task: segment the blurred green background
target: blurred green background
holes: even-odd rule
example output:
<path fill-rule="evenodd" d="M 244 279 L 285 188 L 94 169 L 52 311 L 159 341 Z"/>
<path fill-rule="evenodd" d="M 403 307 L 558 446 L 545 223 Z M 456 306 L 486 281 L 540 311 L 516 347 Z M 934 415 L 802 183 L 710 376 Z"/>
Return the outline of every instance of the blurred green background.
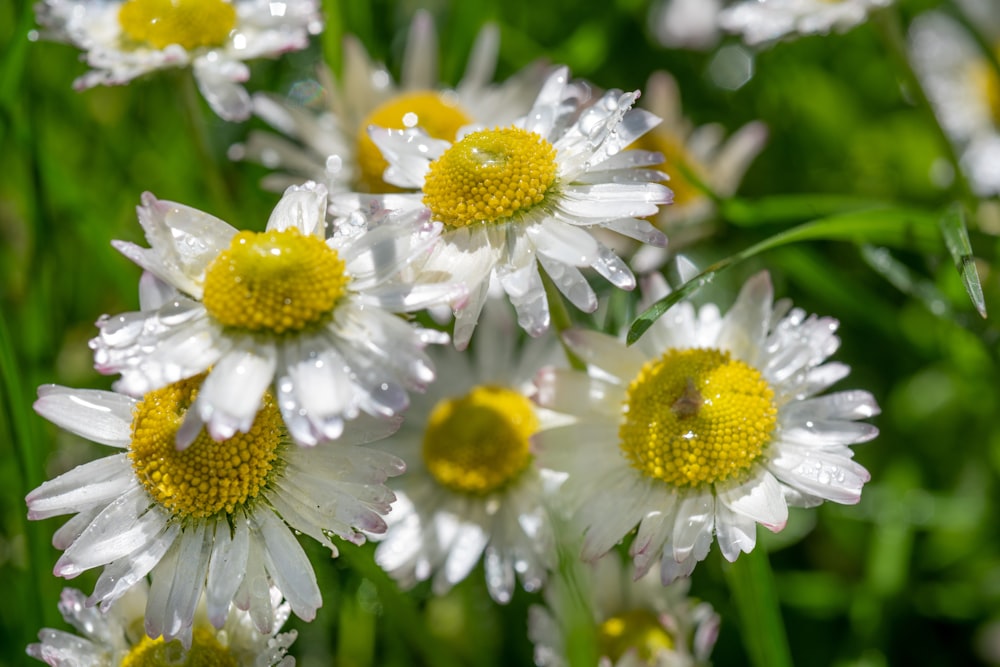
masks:
<path fill-rule="evenodd" d="M 870 389 L 882 407 L 879 439 L 856 448 L 857 459 L 873 473 L 859 506 L 795 510 L 786 532 L 767 538 L 793 657 L 800 665 L 1000 664 L 1000 417 L 1000 328 L 976 314 L 942 242 L 860 231 L 845 241 L 820 240 L 786 245 L 743 262 L 694 297 L 728 304 L 743 277 L 765 266 L 773 272 L 777 292 L 810 311 L 839 318 L 843 345 L 836 358 L 854 368 L 844 386 Z M 31 411 L 36 386 L 45 383 L 108 388 L 112 379 L 94 373 L 87 342 L 98 314 L 135 309 L 138 269 L 111 248 L 110 239 L 142 240 L 134 209 L 143 190 L 211 212 L 242 228 L 262 229 L 278 196 L 258 188 L 263 168 L 226 160 L 226 149 L 260 121 L 237 125 L 218 120 L 201 102 L 201 127 L 186 120 L 181 73 L 155 74 L 125 86 L 74 93 L 70 82 L 85 70 L 73 46 L 26 39 L 35 22 L 28 2 L 0 2 L 0 447 L 0 583 L 0 665 L 28 664 L 23 648 L 43 626 L 66 628 L 55 608 L 63 582 L 50 575 L 57 554 L 48 544 L 61 519 L 28 524 L 23 496 L 46 478 L 98 455 L 100 447 L 63 434 Z M 327 30 L 308 51 L 254 64 L 249 88 L 287 93 L 294 82 L 311 78 L 317 57 L 339 68 L 341 36 L 356 33 L 373 55 L 398 73 L 406 29 L 417 8 L 430 9 L 438 24 L 443 82 L 456 83 L 478 28 L 489 19 L 501 26 L 500 79 L 539 57 L 570 65 L 574 74 L 607 88 L 639 89 L 653 70 L 666 69 L 679 80 L 686 114 L 694 123 L 720 122 L 729 132 L 756 118 L 771 127 L 770 141 L 747 175 L 739 192 L 744 209 L 725 208 L 719 233 L 688 251 L 699 265 L 709 264 L 813 217 L 824 199 L 805 196 L 796 210 L 774 214 L 760 207 L 761 198 L 788 194 L 853 196 L 938 216 L 961 193 L 932 183 L 932 165 L 945 154 L 932 119 L 898 84 L 900 73 L 877 26 L 868 23 L 846 34 L 798 39 L 753 53 L 754 76 L 736 91 L 719 88 L 710 74 L 715 53 L 663 49 L 651 37 L 646 0 L 496 0 L 489 2 L 326 1 Z M 446 597 L 434 600 L 425 586 L 405 596 L 371 563 L 371 547 L 345 550 L 338 560 L 309 544 L 327 602 L 313 624 L 291 621 L 301 634 L 292 651 L 302 665 L 531 665 L 525 613 L 539 598 L 520 591 L 508 607 L 492 605 L 476 572 Z M 714 604 L 724 620 L 713 663 L 739 666 L 749 660 L 716 550 L 694 575 L 692 592 Z M 969 223 L 988 310 L 1000 314 L 997 239 L 980 228 L 973 214 Z M 901 1 L 902 26 L 938 1 Z M 84 575 L 73 584 L 89 593 L 95 579 Z"/>

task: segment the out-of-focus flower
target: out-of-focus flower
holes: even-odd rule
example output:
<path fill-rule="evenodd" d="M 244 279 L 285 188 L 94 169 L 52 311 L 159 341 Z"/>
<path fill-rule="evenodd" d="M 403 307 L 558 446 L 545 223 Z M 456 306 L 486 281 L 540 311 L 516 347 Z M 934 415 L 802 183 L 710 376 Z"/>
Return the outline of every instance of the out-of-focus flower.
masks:
<path fill-rule="evenodd" d="M 467 575 L 482 558 L 488 591 L 496 602 L 508 603 L 518 578 L 527 591 L 538 591 L 555 562 L 555 545 L 543 494 L 558 482 L 534 466 L 531 442 L 536 432 L 552 425 L 554 416 L 531 403 L 532 379 L 541 366 L 554 363 L 562 356 L 555 338 L 532 339 L 517 347 L 517 330 L 507 304 L 493 299 L 487 307 L 470 355 L 449 347 L 432 351 L 440 376 L 425 395 L 416 396 L 400 431 L 384 445 L 407 462 L 407 474 L 396 479 L 393 487 L 398 499 L 387 519 L 388 529 L 374 559 L 405 588 L 432 577 L 434 594 L 443 594 Z"/>
<path fill-rule="evenodd" d="M 568 620 L 567 603 L 579 591 L 592 612 L 598 645 L 599 667 L 695 667 L 707 664 L 718 635 L 720 619 L 709 604 L 688 597 L 689 582 L 681 579 L 664 588 L 654 572 L 634 580 L 618 553 L 612 553 L 594 563 L 584 567 L 582 576 L 573 581 L 576 591 L 569 591 L 570 583 L 558 576 L 544 592 L 546 606 L 534 605 L 529 610 L 529 637 L 534 644 L 535 663 L 540 667 L 565 667 L 567 663 Z"/>
<path fill-rule="evenodd" d="M 537 400 L 544 407 L 575 416 L 576 424 L 550 429 L 538 435 L 540 465 L 570 474 L 561 491 L 575 509 L 575 519 L 585 534 L 583 559 L 598 559 L 639 525 L 630 550 L 639 576 L 659 560 L 664 583 L 690 574 L 717 537 L 723 556 L 730 561 L 755 547 L 757 522 L 776 532 L 785 526 L 789 506 L 815 506 L 824 500 L 856 504 L 869 474 L 853 460 L 850 446 L 876 437 L 876 427 L 856 421 L 879 413 L 873 395 L 864 391 L 847 391 L 821 396 L 816 395 L 849 373 L 847 365 L 823 362 L 839 347 L 835 319 L 809 316 L 786 301 L 774 303 L 769 275 L 762 273 L 749 280 L 724 318 L 713 304 L 698 311 L 686 301 L 669 310 L 632 348 L 610 336 L 590 331 L 569 331 L 563 338 L 591 372 L 564 371 L 541 375 Z"/>
<path fill-rule="evenodd" d="M 721 11 L 719 15 L 719 25 L 729 32 L 740 33 L 747 44 L 756 45 L 795 35 L 826 34 L 833 30 L 846 31 L 865 21 L 870 11 L 892 4 L 892 0 L 745 0 Z"/>
<path fill-rule="evenodd" d="M 912 62 L 942 127 L 956 147 L 962 168 L 975 192 L 984 197 L 1000 195 L 1000 76 L 970 34 L 954 20 L 941 13 L 932 12 L 918 16 L 911 25 L 909 36 L 909 48 Z M 995 34 L 989 35 L 994 41 L 996 56 L 1000 58 L 1000 26 Z M 990 23 L 984 22 L 980 26 L 989 27 Z"/>
<path fill-rule="evenodd" d="M 288 437 L 274 397 L 268 393 L 251 428 L 221 443 L 212 441 L 203 429 L 185 450 L 177 450 L 175 436 L 199 391 L 200 378 L 191 378 L 147 394 L 140 400 L 107 391 L 73 389 L 51 385 L 41 386 L 35 408 L 40 415 L 75 434 L 124 451 L 82 465 L 42 484 L 26 496 L 30 520 L 74 514 L 54 535 L 53 545 L 64 551 L 53 572 L 70 579 L 91 568 L 104 567 L 87 605 L 99 604 L 105 611 L 150 573 L 153 579 L 145 611 L 145 630 L 150 637 L 189 638 L 198 602 L 204 592 L 208 619 L 217 628 L 224 627 L 232 601 L 248 612 L 258 632 L 273 633 L 276 619 L 268 585 L 276 586 L 297 616 L 311 621 L 322 601 L 312 566 L 292 531 L 309 535 L 338 554 L 332 535 L 359 545 L 365 541 L 365 534 L 385 531 L 384 516 L 395 497 L 383 481 L 403 471 L 403 462 L 388 454 L 356 445 L 388 435 L 396 426 L 375 420 L 365 428 L 354 422 L 343 435 L 343 445 L 311 448 L 295 446 Z"/>
<path fill-rule="evenodd" d="M 651 4 L 649 20 L 650 30 L 661 45 L 671 48 L 682 48 L 698 50 L 707 50 L 713 48 L 719 41 L 718 15 L 722 7 L 722 0 L 660 0 Z"/>
<path fill-rule="evenodd" d="M 106 614 L 88 605 L 85 596 L 77 589 L 64 589 L 58 606 L 63 617 L 79 634 L 45 628 L 39 634 L 40 643 L 30 645 L 27 650 L 29 655 L 45 662 L 52 667 L 119 667 L 123 665 L 230 665 L 234 667 L 294 667 L 295 659 L 285 654 L 298 635 L 295 630 L 278 634 L 290 613 L 288 603 L 282 603 L 281 594 L 272 588 L 270 592 L 270 601 L 274 623 L 271 631 L 263 633 L 257 630 L 248 613 L 231 606 L 221 628 L 215 629 L 209 621 L 203 598 L 196 611 L 194 624 L 185 640 L 164 641 L 161 637 L 151 638 L 143 631 L 143 619 L 149 593 L 145 580 L 133 585 Z"/>
<path fill-rule="evenodd" d="M 519 326 L 535 337 L 549 328 L 549 306 L 538 265 L 573 305 L 589 313 L 597 308 L 597 297 L 579 268 L 590 267 L 618 288 L 633 289 L 636 280 L 628 266 L 592 233 L 602 228 L 662 247 L 667 240 L 645 219 L 671 200 L 670 190 L 660 183 L 664 174 L 650 167 L 663 161 L 659 153 L 624 149 L 660 121 L 649 112 L 632 107 L 639 94 L 611 90 L 594 100 L 589 85 L 571 80 L 565 67 L 551 74 L 529 113 L 510 126 L 485 129 L 473 126 L 462 129 L 455 143 L 432 138 L 419 129 L 401 130 L 371 128 L 371 136 L 389 161 L 386 180 L 402 187 L 420 189 L 418 193 L 380 196 L 388 207 L 424 211 L 446 227 L 441 240 L 423 267 L 432 274 L 450 274 L 469 287 L 469 302 L 456 315 L 454 342 L 461 349 L 467 344 L 486 299 L 491 278 L 496 278 L 517 310 Z M 356 208 L 366 197 L 357 195 L 334 198 L 334 205 Z"/>
<path fill-rule="evenodd" d="M 382 180 L 387 162 L 370 138 L 367 128 L 372 125 L 397 129 L 421 127 L 433 138 L 453 141 L 459 128 L 472 122 L 486 126 L 507 125 L 529 108 L 544 79 L 544 66 L 531 66 L 501 84 L 492 84 L 499 47 L 499 32 L 495 25 L 485 26 L 476 39 L 464 76 L 454 89 L 438 81 L 438 45 L 433 19 L 426 11 L 418 11 L 413 17 L 404 57 L 401 81 L 397 85 L 384 65 L 374 65 L 361 43 L 352 35 L 345 38 L 343 76 L 338 82 L 327 68 L 320 68 L 319 77 L 325 96 L 325 108 L 319 112 L 272 94 L 254 95 L 254 112 L 285 136 L 254 130 L 245 144 L 234 146 L 230 156 L 253 160 L 278 171 L 264 178 L 264 186 L 275 191 L 309 179 L 325 183 L 331 191 L 392 192 L 398 189 Z"/>
<path fill-rule="evenodd" d="M 674 194 L 673 205 L 660 208 L 653 223 L 667 234 L 674 252 L 711 233 L 717 206 L 712 196 L 704 191 L 705 186 L 717 197 L 727 198 L 735 193 L 749 165 L 763 149 L 767 139 L 767 128 L 761 121 L 747 123 L 726 140 L 722 126 L 714 124 L 695 127 L 684 117 L 677 83 L 669 73 L 659 71 L 651 75 L 641 104 L 664 121 L 638 140 L 637 146 L 662 153 L 666 161 L 658 167 L 669 176 L 669 184 Z M 633 268 L 642 273 L 661 263 L 652 259 L 666 254 L 653 246 L 645 246 L 638 251 L 642 254 L 632 262 Z"/>
<path fill-rule="evenodd" d="M 37 18 L 49 38 L 70 43 L 84 51 L 83 57 L 92 70 L 77 79 L 74 85 L 80 90 L 99 85 L 123 84 L 150 71 L 178 67 L 191 67 L 201 93 L 214 111 L 225 120 L 237 121 L 246 119 L 251 112 L 250 96 L 242 85 L 249 77 L 249 69 L 244 61 L 306 48 L 310 35 L 323 31 L 323 21 L 316 0 L 286 0 L 279 2 L 264 0 L 81 0 L 43 0 L 36 5 Z"/>
<path fill-rule="evenodd" d="M 428 222 L 418 211 L 396 215 L 382 210 L 356 211 L 325 240 L 327 191 L 323 185 L 311 183 L 289 188 L 272 213 L 265 232 L 243 232 L 201 211 L 145 195 L 137 212 L 151 249 L 119 241 L 116 247 L 150 274 L 139 311 L 100 319 L 100 334 L 92 340 L 97 368 L 103 373 L 122 373 L 117 389 L 135 396 L 211 369 L 185 427 L 178 435 L 181 447 L 206 424 L 212 436 L 220 440 L 250 428 L 264 392 L 272 385 L 292 438 L 305 445 L 338 438 L 346 421 L 361 413 L 390 418 L 408 406 L 408 390 L 424 388 L 435 376 L 423 349 L 428 342 L 447 343 L 446 334 L 413 326 L 396 315 L 459 299 L 466 293 L 464 287 L 451 284 L 411 284 L 404 279 L 411 263 L 423 257 L 438 239 L 440 224 Z"/>

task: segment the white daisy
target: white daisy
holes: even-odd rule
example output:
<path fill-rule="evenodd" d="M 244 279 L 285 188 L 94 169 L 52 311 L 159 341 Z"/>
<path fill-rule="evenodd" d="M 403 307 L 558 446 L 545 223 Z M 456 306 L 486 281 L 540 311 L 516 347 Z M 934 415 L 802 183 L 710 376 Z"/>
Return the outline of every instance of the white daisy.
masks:
<path fill-rule="evenodd" d="M 833 30 L 846 31 L 865 21 L 871 11 L 890 5 L 893 0 L 744 0 L 721 11 L 718 16 L 719 24 L 724 30 L 735 33 L 741 33 L 744 41 L 751 45 L 761 44 L 792 35 L 826 34 Z"/>
<path fill-rule="evenodd" d="M 835 319 L 813 317 L 783 301 L 773 304 L 770 277 L 763 272 L 748 281 L 725 318 L 710 304 L 696 312 L 688 302 L 673 307 L 632 347 L 598 332 L 570 331 L 564 341 L 588 364 L 590 375 L 574 370 L 540 376 L 538 401 L 543 406 L 576 416 L 576 424 L 539 433 L 539 463 L 570 474 L 563 489 L 576 509 L 575 517 L 586 534 L 583 551 L 585 561 L 602 556 L 639 524 L 630 551 L 640 576 L 659 559 L 664 583 L 690 574 L 717 537 L 723 556 L 730 561 L 755 547 L 757 522 L 776 532 L 786 524 L 789 506 L 815 506 L 824 500 L 856 504 L 869 474 L 853 460 L 849 445 L 869 441 L 878 434 L 874 426 L 856 421 L 879 413 L 873 395 L 864 391 L 846 391 L 823 396 L 815 395 L 849 374 L 847 365 L 823 362 L 839 347 Z"/>
<path fill-rule="evenodd" d="M 953 19 L 941 13 L 931 12 L 918 16 L 912 23 L 909 34 L 909 49 L 912 62 L 942 127 L 956 147 L 962 168 L 976 194 L 985 197 L 1000 195 L 1000 79 L 971 35 Z M 986 30 L 993 27 L 997 31 L 990 36 L 994 41 L 996 53 L 1000 57 L 1000 22 L 990 23 L 983 21 L 978 24 Z"/>
<path fill-rule="evenodd" d="M 768 132 L 765 125 L 758 121 L 747 123 L 725 140 L 723 128 L 718 123 L 695 127 L 683 114 L 679 89 L 673 77 L 665 71 L 658 71 L 650 76 L 641 104 L 664 121 L 639 139 L 636 146 L 664 154 L 665 162 L 657 167 L 669 176 L 669 184 L 674 194 L 672 206 L 662 207 L 652 221 L 669 236 L 674 251 L 704 237 L 712 231 L 711 224 L 716 214 L 716 203 L 692 178 L 704 184 L 717 196 L 727 199 L 735 193 L 748 167 L 765 146 Z M 663 251 L 651 246 L 644 246 L 639 252 L 650 256 L 650 260 L 633 261 L 633 267 L 642 274 L 651 269 L 652 257 L 664 255 Z"/>
<path fill-rule="evenodd" d="M 707 664 L 719 632 L 720 619 L 709 604 L 688 597 L 689 580 L 683 579 L 663 587 L 655 571 L 633 579 L 618 553 L 613 553 L 582 569 L 583 577 L 573 583 L 581 591 L 593 616 L 599 658 L 598 667 L 694 667 Z M 572 593 L 565 579 L 559 577 L 544 591 L 545 607 L 536 605 L 529 608 L 529 637 L 534 644 L 535 663 L 541 667 L 565 667 L 569 629 L 565 623 L 570 616 L 566 607 Z"/>
<path fill-rule="evenodd" d="M 177 450 L 174 437 L 199 389 L 200 377 L 177 382 L 137 400 L 118 393 L 46 385 L 40 388 L 35 408 L 39 414 L 75 434 L 124 451 L 77 467 L 41 485 L 26 496 L 30 520 L 74 514 L 54 535 L 53 545 L 64 551 L 54 567 L 54 574 L 70 579 L 91 568 L 104 567 L 87 605 L 99 604 L 104 611 L 150 573 L 152 584 L 145 610 L 146 634 L 169 641 L 184 636 L 193 626 L 197 604 L 204 591 L 208 619 L 217 628 L 224 627 L 231 602 L 246 610 L 259 632 L 272 633 L 276 622 L 268 585 L 276 586 L 298 616 L 311 621 L 322 601 L 313 570 L 294 533 L 308 534 L 337 554 L 333 535 L 359 545 L 365 541 L 364 532 L 384 532 L 383 516 L 395 498 L 383 481 L 403 471 L 404 463 L 389 454 L 354 445 L 388 435 L 397 425 L 376 420 L 347 429 L 343 446 L 308 448 L 294 446 L 289 440 L 274 397 L 268 393 L 252 428 L 221 443 L 212 441 L 203 429 L 187 449 Z"/>
<path fill-rule="evenodd" d="M 433 350 L 440 376 L 426 395 L 416 397 L 400 431 L 384 444 L 406 461 L 408 472 L 392 485 L 398 499 L 387 519 L 388 528 L 374 558 L 404 589 L 433 577 L 433 592 L 439 596 L 464 579 L 482 558 L 489 594 L 499 603 L 509 602 L 517 578 L 527 591 L 539 590 L 555 561 L 555 551 L 549 516 L 543 504 L 543 493 L 558 482 L 532 464 L 531 441 L 535 433 L 553 424 L 553 417 L 530 402 L 531 378 L 543 364 L 554 363 L 561 354 L 554 338 L 530 340 L 518 349 L 516 328 L 510 316 L 497 316 L 508 304 L 494 301 L 489 307 L 470 356 L 447 347 Z"/>
<path fill-rule="evenodd" d="M 499 48 L 499 32 L 495 24 L 484 27 L 476 39 L 464 76 L 455 88 L 447 87 L 438 80 L 438 44 L 433 19 L 425 10 L 415 13 L 406 46 L 401 80 L 397 85 L 384 65 L 373 63 L 361 43 L 350 34 L 344 41 L 343 81 L 337 81 L 328 69 L 320 67 L 319 77 L 325 97 L 321 112 L 271 94 L 256 94 L 253 99 L 255 113 L 288 138 L 261 131 L 252 131 L 245 144 L 232 147 L 231 157 L 251 159 L 273 169 L 284 169 L 265 178 L 263 186 L 274 191 L 308 179 L 326 183 L 331 191 L 389 192 L 398 190 L 382 179 L 387 163 L 368 135 L 367 128 L 374 125 L 396 129 L 419 126 L 435 138 L 453 141 L 459 128 L 473 122 L 486 125 L 507 124 L 527 111 L 543 80 L 543 68 L 535 64 L 501 84 L 492 84 Z"/>
<path fill-rule="evenodd" d="M 248 613 L 231 606 L 222 627 L 217 630 L 209 623 L 203 597 L 196 612 L 194 624 L 185 641 L 166 642 L 161 638 L 150 638 L 143 630 L 143 617 L 149 590 L 146 581 L 142 580 L 134 586 L 107 612 L 103 613 L 88 605 L 85 596 L 77 589 L 64 589 L 58 606 L 65 621 L 74 627 L 79 634 L 46 628 L 39 633 L 39 643 L 28 646 L 27 653 L 53 667 L 118 667 L 122 665 L 186 664 L 197 665 L 231 665 L 235 667 L 293 667 L 296 661 L 285 653 L 298 636 L 295 630 L 278 634 L 290 612 L 288 604 L 282 602 L 280 593 L 272 588 L 269 595 L 275 624 L 270 632 L 260 633 L 254 625 Z"/>
<path fill-rule="evenodd" d="M 45 37 L 70 43 L 84 51 L 83 57 L 92 70 L 77 79 L 73 85 L 79 90 L 101 85 L 118 85 L 155 70 L 190 66 L 202 94 L 215 112 L 227 121 L 245 120 L 251 113 L 250 97 L 242 85 L 251 73 L 244 61 L 306 48 L 310 35 L 323 31 L 323 20 L 316 0 L 151 0 L 43 0 L 36 5 L 37 20 L 46 30 Z"/>
<path fill-rule="evenodd" d="M 188 425 L 179 435 L 181 446 L 205 423 L 213 437 L 220 440 L 250 428 L 264 392 L 272 383 L 291 436 L 304 445 L 339 437 L 345 422 L 361 413 L 390 417 L 407 408 L 407 389 L 421 389 L 434 379 L 433 368 L 422 349 L 428 342 L 447 343 L 445 334 L 412 326 L 393 313 L 414 311 L 461 297 L 465 288 L 441 283 L 413 285 L 401 281 L 410 264 L 429 251 L 441 230 L 416 214 L 392 215 L 384 211 L 356 212 L 325 241 L 326 188 L 313 182 L 289 188 L 272 213 L 265 232 L 243 232 L 205 213 L 146 194 L 137 212 L 151 249 L 116 241 L 117 248 L 164 284 L 149 291 L 140 311 L 99 319 L 100 334 L 91 341 L 97 368 L 104 373 L 122 373 L 117 389 L 134 396 L 211 369 Z"/>
<path fill-rule="evenodd" d="M 570 81 L 566 68 L 560 68 L 548 78 L 531 110 L 511 126 L 485 129 L 472 126 L 462 129 L 455 144 L 431 138 L 418 129 L 404 130 L 370 129 L 371 136 L 390 162 L 384 178 L 400 187 L 421 189 L 417 194 L 382 195 L 387 206 L 430 211 L 431 219 L 444 223 L 446 232 L 424 267 L 428 272 L 452 274 L 470 288 L 467 306 L 456 313 L 454 340 L 459 349 L 466 345 L 477 322 L 492 277 L 497 278 L 517 310 L 519 323 L 531 336 L 538 336 L 549 327 L 549 311 L 538 264 L 572 304 L 591 313 L 597 306 L 597 297 L 578 267 L 591 267 L 617 287 L 632 290 L 635 280 L 626 264 L 591 233 L 600 227 L 652 244 L 665 245 L 665 236 L 644 219 L 672 198 L 669 189 L 659 183 L 664 174 L 650 167 L 663 161 L 659 153 L 624 149 L 660 121 L 651 113 L 631 107 L 640 94 L 610 91 L 593 100 L 588 84 Z M 357 207 L 359 196 L 334 198 L 334 206 Z"/>

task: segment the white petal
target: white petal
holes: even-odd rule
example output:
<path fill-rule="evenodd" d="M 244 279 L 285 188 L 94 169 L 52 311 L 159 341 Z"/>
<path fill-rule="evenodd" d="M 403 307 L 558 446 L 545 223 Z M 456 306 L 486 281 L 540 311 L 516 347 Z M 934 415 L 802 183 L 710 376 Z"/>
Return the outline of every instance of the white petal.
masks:
<path fill-rule="evenodd" d="M 692 492 L 682 499 L 678 508 L 677 517 L 672 538 L 674 560 L 684 560 L 691 558 L 696 561 L 700 561 L 706 556 L 714 535 L 715 497 L 710 493 Z"/>
<path fill-rule="evenodd" d="M 720 549 L 727 561 L 734 563 L 740 552 L 750 553 L 756 545 L 756 523 L 753 518 L 742 513 L 732 511 L 722 503 L 718 503 L 716 509 L 716 534 Z"/>
<path fill-rule="evenodd" d="M 272 512 L 261 510 L 252 517 L 264 544 L 263 555 L 266 569 L 296 614 L 305 621 L 310 621 L 315 617 L 316 611 L 323 603 L 312 566 L 301 547 L 289 528 Z"/>
<path fill-rule="evenodd" d="M 749 517 L 775 532 L 781 531 L 787 521 L 788 509 L 783 496 L 781 486 L 771 474 L 765 473 L 756 475 L 741 485 L 730 488 L 717 488 L 717 500 L 735 512 Z"/>
<path fill-rule="evenodd" d="M 55 385 L 43 385 L 38 388 L 39 397 L 33 407 L 38 414 L 64 429 L 94 442 L 121 448 L 127 447 L 131 439 L 132 411 L 137 401 L 129 396 L 107 391 L 68 388 Z"/>
<path fill-rule="evenodd" d="M 127 455 L 123 453 L 89 462 L 44 483 L 26 496 L 26 503 L 29 509 L 28 515 L 30 519 L 35 520 L 76 512 L 117 499 L 128 489 L 136 484 Z"/>
<path fill-rule="evenodd" d="M 274 378 L 276 362 L 276 352 L 273 344 L 256 342 L 251 339 L 240 342 L 240 346 L 223 356 L 213 368 L 199 390 L 195 408 L 214 440 L 224 440 L 230 438 L 238 431 L 247 432 L 251 427 L 261 404 L 262 396 Z"/>
<path fill-rule="evenodd" d="M 327 202 L 327 187 L 311 181 L 302 185 L 292 186 L 288 188 L 271 213 L 266 229 L 270 231 L 282 231 L 295 227 L 304 235 L 325 238 L 325 225 Z"/>
<path fill-rule="evenodd" d="M 244 577 L 249 548 L 249 528 L 244 516 L 232 516 L 233 527 L 226 521 L 217 521 L 206 581 L 206 605 L 209 619 L 214 627 L 221 628 L 225 622 L 235 595 Z"/>
<path fill-rule="evenodd" d="M 720 348 L 731 352 L 735 358 L 755 366 L 762 351 L 769 327 L 773 300 L 773 290 L 768 272 L 761 272 L 749 279 L 742 289 L 731 309 L 726 314 L 717 344 Z"/>

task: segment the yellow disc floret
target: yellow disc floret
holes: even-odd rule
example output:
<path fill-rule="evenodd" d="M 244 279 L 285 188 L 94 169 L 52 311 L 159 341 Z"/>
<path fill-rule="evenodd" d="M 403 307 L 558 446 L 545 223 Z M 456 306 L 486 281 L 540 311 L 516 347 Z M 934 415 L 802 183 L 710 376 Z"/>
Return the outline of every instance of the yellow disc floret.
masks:
<path fill-rule="evenodd" d="M 675 644 L 673 639 L 653 612 L 646 610 L 632 610 L 606 619 L 598 628 L 598 639 L 601 655 L 609 657 L 614 664 L 630 650 L 634 650 L 638 658 L 645 664 L 660 664 L 653 659 L 663 650 L 672 650 Z"/>
<path fill-rule="evenodd" d="M 368 127 L 372 125 L 390 129 L 406 129 L 420 127 L 433 138 L 452 141 L 461 127 L 470 123 L 471 119 L 452 100 L 435 92 L 421 91 L 400 94 L 379 106 L 366 117 L 359 126 L 357 138 L 358 162 L 360 169 L 360 186 L 362 190 L 375 193 L 395 192 L 400 189 L 385 182 L 382 175 L 389 164 L 368 134 Z"/>
<path fill-rule="evenodd" d="M 984 58 L 974 62 L 971 66 L 971 77 L 975 87 L 977 88 L 995 126 L 1000 127 L 1000 76 L 992 65 Z M 1000 44 L 994 48 L 994 55 L 1000 60 Z"/>
<path fill-rule="evenodd" d="M 455 228 L 479 222 L 494 223 L 503 222 L 540 204 L 555 181 L 557 173 L 556 149 L 538 134 L 514 127 L 473 132 L 454 145 L 431 164 L 425 179 L 423 203 L 433 212 L 435 218 Z"/>
<path fill-rule="evenodd" d="M 179 639 L 164 643 L 162 636 L 155 639 L 144 636 L 121 661 L 119 667 L 238 667 L 239 662 L 233 653 L 219 641 L 216 632 L 204 627 L 197 627 L 193 630 L 191 647 L 186 652 Z"/>
<path fill-rule="evenodd" d="M 223 325 L 255 332 L 270 332 L 276 334 L 300 331 L 325 319 L 345 292 L 350 278 L 345 274 L 345 264 L 335 251 L 315 236 L 301 234 L 297 228 L 292 227 L 281 231 L 241 232 L 234 237 L 229 248 L 221 253 L 208 267 L 205 274 L 203 302 L 208 313 Z"/>
<path fill-rule="evenodd" d="M 122 4 L 118 14 L 118 21 L 123 31 L 130 39 L 160 49 L 176 43 L 188 50 L 203 47 L 222 46 L 236 23 L 236 10 L 230 2 L 223 0 L 128 0 Z"/>
<path fill-rule="evenodd" d="M 671 349 L 661 357 L 647 362 L 628 388 L 623 421 L 619 429 L 620 447 L 632 466 L 645 475 L 678 487 L 696 487 L 715 483 L 744 474 L 761 455 L 776 425 L 777 409 L 773 401 L 774 392 L 759 371 L 717 349 Z"/>
<path fill-rule="evenodd" d="M 457 492 L 486 494 L 507 484 L 526 468 L 530 460 L 529 439 L 538 430 L 538 420 L 528 399 L 513 390 L 484 384 L 475 388 L 464 396 L 440 401 L 430 414 L 423 441 L 423 458 L 428 471 L 442 485 Z"/>
<path fill-rule="evenodd" d="M 130 450 L 128 455 L 137 478 L 154 500 L 174 515 L 186 518 L 206 518 L 221 512 L 232 513 L 238 507 L 253 502 L 267 485 L 270 476 L 279 463 L 278 457 L 286 439 L 284 426 L 275 399 L 267 393 L 250 430 L 220 442 L 214 442 L 203 428 L 191 445 L 182 451 L 176 448 L 176 435 L 188 409 L 193 402 L 204 376 L 200 375 L 146 394 L 134 409 Z"/>

